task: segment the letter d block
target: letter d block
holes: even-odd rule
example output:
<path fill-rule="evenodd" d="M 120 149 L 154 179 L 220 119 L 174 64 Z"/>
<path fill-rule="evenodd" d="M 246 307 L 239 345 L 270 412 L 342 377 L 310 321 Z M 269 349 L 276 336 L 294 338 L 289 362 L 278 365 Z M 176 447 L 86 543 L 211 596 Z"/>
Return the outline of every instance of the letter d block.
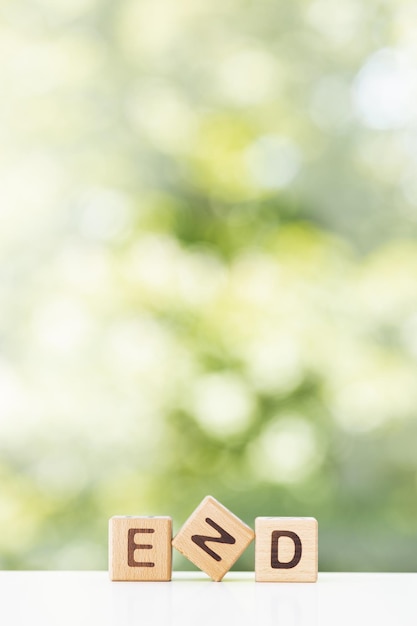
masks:
<path fill-rule="evenodd" d="M 216 582 L 220 581 L 253 539 L 254 535 L 253 530 L 211 496 L 207 496 L 192 514 L 173 540 L 172 545 L 198 567 L 205 572 Z"/>
<path fill-rule="evenodd" d="M 172 572 L 172 521 L 170 517 L 149 517 L 115 516 L 109 520 L 109 572 L 111 580 L 116 581 L 170 581 Z"/>
<path fill-rule="evenodd" d="M 255 580 L 259 582 L 316 582 L 318 573 L 318 524 L 316 519 L 312 518 L 270 517 L 258 517 L 255 521 L 256 544 L 255 549 Z"/>

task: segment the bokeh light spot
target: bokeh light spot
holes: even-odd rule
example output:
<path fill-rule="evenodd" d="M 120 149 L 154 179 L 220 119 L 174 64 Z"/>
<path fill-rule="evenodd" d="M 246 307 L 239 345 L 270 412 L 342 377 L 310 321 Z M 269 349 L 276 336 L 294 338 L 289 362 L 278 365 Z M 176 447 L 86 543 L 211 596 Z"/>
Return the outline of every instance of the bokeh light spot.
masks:
<path fill-rule="evenodd" d="M 256 184 L 265 189 L 279 189 L 287 187 L 293 180 L 299 171 L 301 164 L 301 160 L 300 151 L 289 138 L 269 135 L 258 138 L 248 149 L 246 153 L 246 160 L 249 172 Z"/>

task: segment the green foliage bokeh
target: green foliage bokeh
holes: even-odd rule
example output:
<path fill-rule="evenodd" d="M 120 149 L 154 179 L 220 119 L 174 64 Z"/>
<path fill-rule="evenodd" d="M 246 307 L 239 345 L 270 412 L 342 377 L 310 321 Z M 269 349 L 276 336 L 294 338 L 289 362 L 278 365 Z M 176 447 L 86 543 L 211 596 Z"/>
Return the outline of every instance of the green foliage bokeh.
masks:
<path fill-rule="evenodd" d="M 6 0 L 0 7 L 1 78 L 0 243 L 0 564 L 3 568 L 88 569 L 107 567 L 107 519 L 114 514 L 172 514 L 176 530 L 208 492 L 251 525 L 257 515 L 316 516 L 320 531 L 320 570 L 413 570 L 417 555 L 417 289 L 416 119 L 413 106 L 416 89 L 415 7 L 408 1 L 298 1 L 104 0 Z M 248 549 L 235 567 L 253 570 L 253 553 Z M 183 569 L 192 566 L 177 554 L 174 566 Z"/>

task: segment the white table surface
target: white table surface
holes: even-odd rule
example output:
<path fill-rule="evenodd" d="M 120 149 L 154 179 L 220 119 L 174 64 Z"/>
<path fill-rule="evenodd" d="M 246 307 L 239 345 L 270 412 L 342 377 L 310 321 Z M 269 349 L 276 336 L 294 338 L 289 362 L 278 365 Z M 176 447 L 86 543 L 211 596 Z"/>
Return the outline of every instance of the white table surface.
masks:
<path fill-rule="evenodd" d="M 270 625 L 279 626 L 386 626 L 417 626 L 417 574 L 386 574 L 320 573 L 318 583 L 254 583 L 254 573 L 228 573 L 221 583 L 213 583 L 204 573 L 174 572 L 171 583 L 138 583 L 110 582 L 107 572 L 33 572 L 1 571 L 0 576 L 0 623 L 5 625 L 38 626 L 60 625 L 83 626 L 121 626 L 125 624 L 151 626 L 222 626 Z"/>

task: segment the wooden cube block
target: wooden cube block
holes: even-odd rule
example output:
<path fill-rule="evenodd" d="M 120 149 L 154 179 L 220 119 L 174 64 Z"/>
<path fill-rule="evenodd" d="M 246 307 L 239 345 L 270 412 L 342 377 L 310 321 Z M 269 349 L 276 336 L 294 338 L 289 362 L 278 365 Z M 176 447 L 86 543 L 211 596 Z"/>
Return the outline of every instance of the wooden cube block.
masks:
<path fill-rule="evenodd" d="M 211 496 L 207 496 L 188 519 L 173 540 L 172 545 L 198 567 L 205 572 L 215 581 L 219 582 L 254 538 L 253 530 Z"/>
<path fill-rule="evenodd" d="M 116 581 L 170 581 L 172 573 L 172 519 L 168 517 L 150 517 L 114 516 L 109 521 L 109 572 L 111 580 Z"/>
<path fill-rule="evenodd" d="M 316 582 L 318 573 L 318 524 L 315 518 L 277 517 L 258 517 L 255 521 L 256 542 L 255 547 L 255 580 L 259 582 Z"/>

